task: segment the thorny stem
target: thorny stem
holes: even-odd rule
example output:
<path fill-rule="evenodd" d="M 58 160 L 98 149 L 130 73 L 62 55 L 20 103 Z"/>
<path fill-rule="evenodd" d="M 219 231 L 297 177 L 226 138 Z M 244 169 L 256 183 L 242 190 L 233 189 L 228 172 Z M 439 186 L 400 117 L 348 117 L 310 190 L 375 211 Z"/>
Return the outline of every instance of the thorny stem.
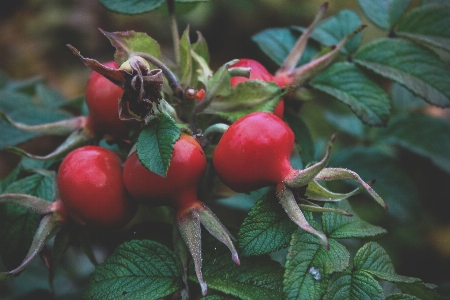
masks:
<path fill-rule="evenodd" d="M 174 0 L 166 0 L 167 3 L 171 25 L 172 35 L 174 50 L 176 64 L 179 65 L 181 60 L 179 40 L 179 36 L 178 27 L 175 15 L 175 5 Z"/>
<path fill-rule="evenodd" d="M 176 97 L 181 100 L 184 96 L 184 92 L 178 81 L 176 77 L 168 67 L 162 62 L 155 57 L 146 53 L 140 52 L 136 52 L 132 54 L 131 53 L 130 57 L 135 56 L 139 56 L 147 60 L 158 68 L 161 69 L 166 78 L 167 78 L 169 85 L 173 92 L 175 96 Z"/>
<path fill-rule="evenodd" d="M 313 21 L 300 37 L 284 61 L 277 73 L 290 73 L 296 66 L 303 53 L 306 46 L 308 40 L 311 34 L 318 23 L 324 15 L 328 7 L 328 2 L 324 2 L 320 7 L 318 12 Z"/>

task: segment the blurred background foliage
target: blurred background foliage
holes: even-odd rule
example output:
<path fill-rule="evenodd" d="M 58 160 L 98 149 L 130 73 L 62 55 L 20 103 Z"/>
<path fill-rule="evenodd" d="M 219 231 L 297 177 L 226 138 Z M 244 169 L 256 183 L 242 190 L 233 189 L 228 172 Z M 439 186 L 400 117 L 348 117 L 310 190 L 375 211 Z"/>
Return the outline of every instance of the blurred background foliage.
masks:
<path fill-rule="evenodd" d="M 111 60 L 115 49 L 96 28 L 101 28 L 109 32 L 131 30 L 145 32 L 160 43 L 163 52 L 169 59 L 173 59 L 171 33 L 165 8 L 136 16 L 122 15 L 109 12 L 96 1 L 88 0 L 0 0 L 0 73 L 14 80 L 23 80 L 36 77 L 42 77 L 48 86 L 58 91 L 68 100 L 83 96 L 85 85 L 90 72 L 65 45 L 69 43 L 77 47 L 83 55 L 102 61 Z M 400 177 L 392 176 L 384 180 L 391 180 L 393 186 L 406 180 L 410 188 L 400 198 L 412 200 L 405 204 L 406 210 L 396 210 L 397 218 L 386 217 L 372 202 L 359 199 L 351 202 L 362 217 L 387 229 L 389 233 L 379 241 L 391 256 L 398 274 L 420 278 L 425 282 L 438 284 L 442 296 L 450 295 L 450 175 L 427 159 L 405 149 L 397 149 L 395 154 L 396 160 L 385 165 L 392 157 L 383 152 L 370 163 L 374 170 L 360 170 L 358 161 L 347 162 L 346 166 L 358 172 L 366 179 L 377 178 L 384 168 L 401 168 Z M 310 25 L 322 0 L 212 0 L 205 3 L 176 5 L 178 23 L 180 32 L 189 25 L 191 29 L 191 41 L 196 39 L 195 31 L 200 31 L 208 43 L 212 68 L 216 69 L 224 63 L 235 58 L 252 58 L 261 62 L 272 74 L 278 67 L 266 56 L 251 39 L 251 36 L 267 28 Z M 339 102 L 317 99 L 304 103 L 300 113 L 311 131 L 319 155 L 328 136 L 345 125 L 324 112 L 349 112 L 348 108 Z M 37 260 L 15 280 L 0 283 L 0 295 L 6 299 L 44 299 L 49 296 L 47 279 L 43 275 L 46 269 L 42 260 Z M 55 284 L 58 295 L 71 295 L 76 300 L 94 267 L 79 249 L 72 247 L 66 255 L 66 259 L 58 272 Z M 221 201 L 209 204 L 213 211 L 222 210 L 219 214 L 224 223 L 231 221 L 240 224 L 251 206 L 259 198 L 253 194 L 236 197 L 236 203 Z M 387 34 L 370 23 L 361 11 L 356 0 L 330 0 L 327 16 L 333 15 L 343 8 L 355 10 L 365 24 L 370 24 L 363 34 L 362 44 Z M 48 153 L 60 143 L 62 139 L 51 137 L 40 137 L 21 146 L 25 149 L 32 149 L 35 154 Z M 338 154 L 340 149 L 355 146 L 353 157 L 365 151 L 364 139 L 355 139 L 348 135 L 342 134 L 335 150 Z M 0 151 L 0 179 L 5 178 L 19 160 L 15 155 Z M 450 119 L 450 110 L 427 107 L 421 109 L 438 118 Z M 330 163 L 339 164 L 346 160 L 345 155 L 341 154 Z M 405 189 L 396 190 L 392 187 L 387 193 L 404 193 Z M 108 255 L 100 247 L 96 255 Z M 419 4 L 420 0 L 413 0 L 409 8 Z M 234 213 L 237 206 L 241 206 L 242 213 Z"/>

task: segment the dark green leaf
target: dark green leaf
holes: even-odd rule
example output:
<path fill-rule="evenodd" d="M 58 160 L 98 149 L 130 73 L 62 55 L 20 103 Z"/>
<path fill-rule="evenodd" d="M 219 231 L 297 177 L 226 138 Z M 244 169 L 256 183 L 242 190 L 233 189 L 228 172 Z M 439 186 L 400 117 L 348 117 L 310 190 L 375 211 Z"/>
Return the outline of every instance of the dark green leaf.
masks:
<path fill-rule="evenodd" d="M 391 294 L 386 297 L 386 300 L 420 300 L 417 297 L 405 294 L 400 294 L 396 293 L 398 294 Z"/>
<path fill-rule="evenodd" d="M 354 268 L 360 270 L 371 271 L 375 271 L 387 274 L 395 274 L 395 270 L 393 265 L 387 253 L 378 243 L 374 242 L 368 242 L 361 247 L 356 254 L 354 258 Z"/>
<path fill-rule="evenodd" d="M 117 13 L 130 14 L 139 14 L 151 11 L 157 8 L 162 5 L 166 1 L 162 0 L 143 0 L 145 1 L 139 0 L 98 0 L 104 7 L 112 11 Z"/>
<path fill-rule="evenodd" d="M 92 274 L 87 288 L 84 294 L 84 298 L 89 299 L 157 299 L 167 296 L 176 291 L 182 287 L 182 267 L 180 262 L 176 255 L 166 247 L 158 243 L 148 240 L 134 240 L 120 245 L 106 261 L 98 266 Z"/>
<path fill-rule="evenodd" d="M 143 52 L 151 55 L 161 60 L 161 51 L 158 42 L 150 37 L 145 33 L 132 31 L 116 32 L 106 32 L 102 30 L 100 31 L 109 39 L 111 43 L 116 49 L 114 56 L 115 60 L 119 65 L 119 66 L 129 58 L 130 54 L 137 52 Z"/>
<path fill-rule="evenodd" d="M 297 227 L 295 223 L 290 220 L 281 206 L 273 190 L 271 190 L 259 200 L 255 204 L 242 224 L 238 235 L 240 254 L 245 256 L 266 254 L 287 247 L 291 236 Z"/>
<path fill-rule="evenodd" d="M 392 0 L 380 1 L 362 0 L 358 0 L 359 5 L 367 17 L 376 25 L 382 29 L 388 30 L 394 27 L 406 9 L 410 5 L 411 0 Z"/>
<path fill-rule="evenodd" d="M 197 42 L 191 44 L 192 50 L 200 57 L 204 59 L 204 66 L 195 59 L 192 60 L 192 85 L 198 87 L 202 86 L 200 84 L 205 84 L 209 78 L 208 78 L 212 73 L 210 70 L 208 65 L 210 60 L 208 46 L 203 36 L 197 31 L 198 37 Z"/>
<path fill-rule="evenodd" d="M 354 64 L 346 62 L 335 63 L 324 72 L 317 76 L 311 81 L 311 85 L 315 88 L 327 93 L 335 97 L 339 100 L 348 105 L 363 122 L 369 125 L 378 126 L 382 126 L 386 125 L 389 117 L 390 107 L 390 101 L 385 91 L 371 80 L 366 77 Z"/>
<path fill-rule="evenodd" d="M 366 128 L 363 123 L 356 115 L 351 113 L 345 114 L 329 111 L 325 111 L 324 114 L 325 119 L 331 124 L 332 124 L 335 129 L 343 132 L 352 136 L 360 139 L 364 139 L 366 135 Z"/>
<path fill-rule="evenodd" d="M 258 45 L 260 49 L 278 65 L 281 65 L 295 44 L 300 35 L 300 33 L 304 31 L 304 28 L 298 27 L 293 27 L 292 29 L 288 28 L 273 28 L 262 31 L 252 36 L 252 40 Z M 307 46 L 297 66 L 302 65 L 310 61 L 318 52 L 318 47 L 314 43 L 310 41 Z"/>
<path fill-rule="evenodd" d="M 357 13 L 351 10 L 344 9 L 335 15 L 323 21 L 316 27 L 311 36 L 314 39 L 323 45 L 328 46 L 336 45 L 346 36 L 358 28 L 362 24 L 360 18 Z M 357 49 L 362 37 L 361 32 L 350 39 L 341 50 L 342 52 L 347 54 L 353 52 Z"/>
<path fill-rule="evenodd" d="M 394 107 L 400 110 L 414 110 L 418 108 L 422 107 L 426 105 L 423 98 L 418 97 L 414 95 L 411 91 L 406 88 L 398 83 L 394 82 L 391 89 L 391 96 L 392 102 Z"/>
<path fill-rule="evenodd" d="M 366 273 L 358 270 L 354 272 L 347 270 L 343 272 L 335 274 L 331 277 L 328 288 L 324 297 L 322 298 L 325 300 L 333 299 L 358 300 L 380 300 L 384 299 L 383 290 L 376 280 Z"/>
<path fill-rule="evenodd" d="M 137 154 L 140 161 L 148 170 L 163 177 L 166 177 L 172 155 L 174 144 L 180 136 L 180 131 L 171 117 L 165 114 L 159 115 L 159 119 L 141 132 L 138 139 L 137 150 Z"/>
<path fill-rule="evenodd" d="M 28 105 L 21 109 L 17 109 L 7 115 L 15 121 L 30 125 L 35 125 L 49 123 L 71 118 L 69 113 L 59 110 L 42 108 L 30 105 Z M 4 121 L 0 120 L 1 133 L 0 138 L 0 149 L 6 146 L 12 146 L 28 140 L 36 136 L 35 134 L 22 131 L 8 124 Z"/>
<path fill-rule="evenodd" d="M 21 207 L 10 204 L 0 205 L 0 239 L 3 243 L 0 243 L 0 255 L 5 265 L 9 269 L 13 269 L 20 265 L 27 253 L 39 224 L 40 216 Z M 5 193 L 14 193 L 27 194 L 39 197 L 49 201 L 53 201 L 53 178 L 36 174 L 24 178 L 11 184 L 6 188 Z"/>
<path fill-rule="evenodd" d="M 324 212 L 322 215 L 322 224 L 324 232 L 331 238 L 339 239 L 340 238 L 360 238 L 378 236 L 387 233 L 385 229 L 368 223 L 362 220 L 355 214 L 347 200 L 343 200 L 337 203 L 326 203 L 325 207 L 341 209 L 354 215 L 352 217 L 330 212 Z"/>
<path fill-rule="evenodd" d="M 229 250 L 221 243 L 207 235 L 203 240 L 203 278 L 207 283 L 209 288 L 244 299 L 252 300 L 255 299 L 262 300 L 285 299 L 282 289 L 283 271 L 282 265 L 272 260 L 267 256 L 249 257 L 244 257 L 240 259 L 241 264 L 239 267 L 232 261 Z M 193 269 L 193 265 L 191 262 L 189 279 L 198 282 Z"/>
<path fill-rule="evenodd" d="M 408 174 L 404 172 L 396 160 L 383 152 L 375 148 L 363 147 L 355 147 L 353 148 L 347 148 L 334 152 L 328 165 L 338 167 L 345 167 L 358 173 L 365 181 L 376 179 L 376 183 L 373 187 L 376 191 L 385 201 L 389 208 L 387 212 L 390 216 L 399 221 L 404 222 L 415 220 L 419 207 L 419 203 L 417 187 L 413 183 Z M 371 214 L 375 213 L 372 210 Z"/>
<path fill-rule="evenodd" d="M 3 194 L 7 187 L 11 184 L 16 181 L 18 176 L 20 172 L 20 168 L 18 167 L 17 167 L 13 169 L 4 179 L 0 180 L 0 194 Z"/>
<path fill-rule="evenodd" d="M 272 112 L 278 104 L 280 100 L 285 93 L 285 91 L 276 84 L 272 82 L 266 82 L 258 80 L 247 80 L 230 89 L 229 93 L 220 97 L 216 97 L 204 111 L 205 113 L 217 115 L 230 121 L 233 122 L 243 116 L 255 111 L 259 111 Z"/>
<path fill-rule="evenodd" d="M 7 114 L 11 113 L 15 110 L 19 110 L 25 108 L 23 107 L 31 106 L 35 106 L 35 104 L 33 98 L 27 95 L 13 91 L 0 91 L 0 110 L 1 110 Z"/>
<path fill-rule="evenodd" d="M 350 254 L 345 247 L 334 240 L 329 239 L 330 251 L 322 246 L 320 240 L 315 236 L 301 229 L 297 229 L 293 235 L 288 252 L 285 268 L 284 281 L 284 290 L 288 299 L 321 299 L 327 286 L 327 282 L 330 274 L 342 271 L 348 267 Z"/>
<path fill-rule="evenodd" d="M 430 5 L 418 7 L 410 11 L 400 22 L 396 31 L 397 35 L 405 37 L 419 42 L 423 42 L 435 46 L 440 47 L 450 52 L 450 6 L 437 5 Z"/>
<path fill-rule="evenodd" d="M 392 263 L 386 251 L 378 244 L 374 242 L 369 242 L 359 249 L 354 258 L 354 268 L 360 271 L 365 272 L 381 280 L 388 281 L 396 284 L 402 291 L 402 292 L 416 296 L 423 300 L 434 299 L 436 298 L 436 286 L 434 285 L 423 283 L 421 279 L 398 275 L 396 274 Z"/>
<path fill-rule="evenodd" d="M 192 68 L 191 45 L 189 37 L 189 25 L 183 33 L 180 39 L 180 51 L 181 77 L 180 75 L 181 80 L 181 84 L 184 86 L 188 86 L 191 84 Z"/>
<path fill-rule="evenodd" d="M 382 142 L 397 145 L 423 156 L 430 158 L 436 165 L 450 172 L 450 140 L 448 137 L 450 130 L 450 123 L 444 120 L 425 115 L 410 114 L 410 115 L 399 116 L 392 120 L 388 128 L 379 131 L 378 137 Z"/>
<path fill-rule="evenodd" d="M 295 135 L 295 142 L 298 149 L 304 166 L 313 161 L 314 159 L 314 144 L 310 132 L 308 128 L 302 119 L 297 115 L 289 111 L 285 113 L 284 117 L 286 121 L 292 129 Z"/>
<path fill-rule="evenodd" d="M 42 84 L 38 84 L 36 87 L 36 92 L 38 99 L 40 105 L 44 107 L 51 108 L 59 107 L 60 106 L 66 103 L 66 101 L 64 97 L 57 91 L 51 89 Z"/>
<path fill-rule="evenodd" d="M 383 76 L 391 79 L 403 85 L 430 103 L 437 106 L 444 107 L 450 106 L 450 75 L 450 71 L 435 53 L 426 48 L 405 40 L 384 38 L 376 40 L 362 47 L 355 55 L 355 62 Z"/>

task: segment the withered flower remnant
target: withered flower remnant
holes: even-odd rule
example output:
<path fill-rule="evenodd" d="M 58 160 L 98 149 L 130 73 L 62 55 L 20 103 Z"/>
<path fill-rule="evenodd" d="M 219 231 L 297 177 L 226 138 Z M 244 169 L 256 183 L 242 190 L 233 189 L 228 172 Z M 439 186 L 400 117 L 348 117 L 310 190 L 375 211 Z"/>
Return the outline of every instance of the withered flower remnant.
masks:
<path fill-rule="evenodd" d="M 143 121 L 148 117 L 154 113 L 153 104 L 158 105 L 162 99 L 161 93 L 163 82 L 162 69 L 155 69 L 151 70 L 146 60 L 138 56 L 133 56 L 118 69 L 109 68 L 103 65 L 96 60 L 83 57 L 77 49 L 71 45 L 67 45 L 75 55 L 79 57 L 87 67 L 100 74 L 115 84 L 122 88 L 124 92 L 118 103 L 118 113 L 121 120 L 132 120 Z"/>

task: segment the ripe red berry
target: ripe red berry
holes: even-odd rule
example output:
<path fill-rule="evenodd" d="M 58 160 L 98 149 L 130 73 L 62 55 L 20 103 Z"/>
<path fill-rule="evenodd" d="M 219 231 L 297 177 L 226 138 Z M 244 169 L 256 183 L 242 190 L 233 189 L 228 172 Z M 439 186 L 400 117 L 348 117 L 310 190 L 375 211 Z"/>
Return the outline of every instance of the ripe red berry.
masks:
<path fill-rule="evenodd" d="M 186 134 L 182 134 L 174 146 L 172 157 L 166 179 L 160 176 L 147 170 L 140 162 L 135 151 L 128 157 L 124 165 L 123 179 L 125 186 L 133 198 L 140 202 L 154 206 L 163 205 L 173 206 L 178 213 L 198 202 L 197 197 L 197 189 L 198 183 L 206 169 L 206 157 L 199 143 L 192 137 Z"/>
<path fill-rule="evenodd" d="M 96 72 L 92 71 L 87 83 L 86 90 L 86 103 L 89 109 L 89 112 L 87 124 L 88 128 L 97 136 L 103 137 L 105 135 L 113 139 L 127 139 L 129 130 L 128 125 L 125 121 L 119 119 L 118 102 L 124 91 L 118 86 L 114 84 L 103 76 Z M 114 61 L 110 61 L 103 64 L 108 67 L 118 69 L 118 66 Z"/>
<path fill-rule="evenodd" d="M 213 163 L 218 175 L 227 186 L 238 192 L 249 192 L 266 186 L 270 186 L 279 184 L 291 173 L 296 171 L 291 167 L 289 159 L 294 147 L 294 133 L 284 121 L 270 113 L 262 112 L 254 112 L 243 117 L 231 125 L 221 138 L 213 154 Z"/>
<path fill-rule="evenodd" d="M 257 61 L 250 59 L 241 59 L 236 63 L 230 67 L 233 67 L 251 68 L 250 77 L 248 78 L 240 76 L 235 76 L 230 79 L 230 84 L 232 87 L 237 85 L 238 83 L 243 82 L 247 80 L 261 80 L 267 82 L 274 82 L 281 86 L 285 86 L 280 84 L 280 82 L 275 81 L 274 76 L 268 72 L 268 70 L 261 64 Z M 282 99 L 276 107 L 273 113 L 280 118 L 283 118 L 284 108 L 284 100 Z"/>
<path fill-rule="evenodd" d="M 61 200 L 68 211 L 72 219 L 79 223 L 110 228 L 123 226 L 133 217 L 135 210 L 135 204 L 131 199 L 124 186 L 122 176 L 122 160 L 113 151 L 97 146 L 84 146 L 71 152 L 65 157 L 60 166 L 57 176 L 57 181 Z"/>

